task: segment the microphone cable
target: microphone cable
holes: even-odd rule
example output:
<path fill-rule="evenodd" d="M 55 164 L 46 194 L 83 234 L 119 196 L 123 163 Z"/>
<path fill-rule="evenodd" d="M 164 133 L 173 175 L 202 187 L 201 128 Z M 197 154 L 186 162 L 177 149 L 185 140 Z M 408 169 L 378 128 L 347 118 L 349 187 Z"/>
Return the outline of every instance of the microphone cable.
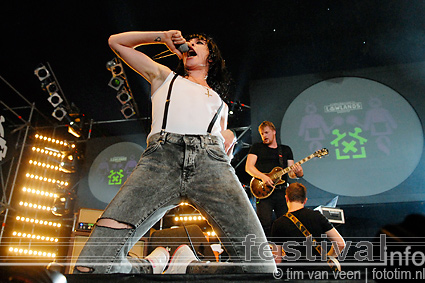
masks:
<path fill-rule="evenodd" d="M 198 255 L 194 246 L 190 235 L 188 231 L 184 222 L 184 220 L 182 223 L 189 243 L 192 250 L 194 254 L 198 261 L 201 261 Z M 181 207 L 182 205 L 180 204 L 177 210 L 177 215 L 180 215 Z M 187 203 L 187 201 L 184 197 L 182 201 L 183 202 Z M 196 208 L 191 205 L 195 210 Z"/>

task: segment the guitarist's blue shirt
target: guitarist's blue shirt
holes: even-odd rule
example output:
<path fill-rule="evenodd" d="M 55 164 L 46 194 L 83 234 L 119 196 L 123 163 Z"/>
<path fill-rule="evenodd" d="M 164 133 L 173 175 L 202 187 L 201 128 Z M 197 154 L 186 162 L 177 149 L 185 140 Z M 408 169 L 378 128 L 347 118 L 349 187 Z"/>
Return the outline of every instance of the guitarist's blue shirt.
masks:
<path fill-rule="evenodd" d="M 257 169 L 263 173 L 269 173 L 272 169 L 276 167 L 280 167 L 284 168 L 288 167 L 287 160 L 294 160 L 293 154 L 291 148 L 286 145 L 281 145 L 283 161 L 283 165 L 280 164 L 279 159 L 279 155 L 278 148 L 271 148 L 267 145 L 263 143 L 256 143 L 252 145 L 249 154 L 253 154 L 257 156 L 257 160 L 255 166 Z M 286 183 L 288 180 L 288 176 L 286 173 L 282 178 Z"/>

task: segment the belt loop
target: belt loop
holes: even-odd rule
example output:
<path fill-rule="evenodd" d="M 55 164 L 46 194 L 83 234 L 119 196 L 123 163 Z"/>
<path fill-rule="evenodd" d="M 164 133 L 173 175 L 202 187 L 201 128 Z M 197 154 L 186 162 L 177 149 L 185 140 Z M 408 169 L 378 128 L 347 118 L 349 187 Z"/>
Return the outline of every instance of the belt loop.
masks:
<path fill-rule="evenodd" d="M 165 141 L 166 134 L 164 129 L 163 128 L 160 132 L 160 136 L 159 141 L 162 145 L 163 143 L 164 145 Z"/>
<path fill-rule="evenodd" d="M 201 135 L 200 138 L 201 142 L 200 146 L 202 147 L 200 148 L 205 148 L 206 147 L 205 138 L 205 137 Z"/>

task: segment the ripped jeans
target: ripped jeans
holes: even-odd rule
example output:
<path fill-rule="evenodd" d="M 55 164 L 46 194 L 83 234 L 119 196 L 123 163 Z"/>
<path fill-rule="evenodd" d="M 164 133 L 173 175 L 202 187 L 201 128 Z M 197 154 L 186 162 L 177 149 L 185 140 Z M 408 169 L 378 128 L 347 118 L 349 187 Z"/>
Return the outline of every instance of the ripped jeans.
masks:
<path fill-rule="evenodd" d="M 121 224 L 126 224 L 126 228 L 114 228 L 96 225 L 78 258 L 74 273 L 83 273 L 84 267 L 91 273 L 134 273 L 134 266 L 127 260 L 127 253 L 144 234 L 171 209 L 177 206 L 185 198 L 199 210 L 213 228 L 230 257 L 232 262 L 240 264 L 244 273 L 272 273 L 276 268 L 273 258 L 261 225 L 235 173 L 225 152 L 222 140 L 216 136 L 200 135 L 183 135 L 167 133 L 162 142 L 159 134 L 152 135 L 148 140 L 148 145 L 135 169 L 99 219 L 112 219 Z"/>

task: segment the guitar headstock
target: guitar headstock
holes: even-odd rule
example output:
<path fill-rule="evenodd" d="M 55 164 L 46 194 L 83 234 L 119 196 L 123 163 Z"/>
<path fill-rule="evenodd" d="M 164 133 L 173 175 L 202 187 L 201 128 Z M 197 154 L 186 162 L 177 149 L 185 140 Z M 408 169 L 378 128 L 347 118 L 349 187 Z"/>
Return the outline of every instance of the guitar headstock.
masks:
<path fill-rule="evenodd" d="M 315 151 L 313 155 L 316 157 L 322 158 L 323 157 L 329 154 L 329 153 L 328 149 L 324 148 L 320 150 L 317 150 L 316 153 Z"/>

